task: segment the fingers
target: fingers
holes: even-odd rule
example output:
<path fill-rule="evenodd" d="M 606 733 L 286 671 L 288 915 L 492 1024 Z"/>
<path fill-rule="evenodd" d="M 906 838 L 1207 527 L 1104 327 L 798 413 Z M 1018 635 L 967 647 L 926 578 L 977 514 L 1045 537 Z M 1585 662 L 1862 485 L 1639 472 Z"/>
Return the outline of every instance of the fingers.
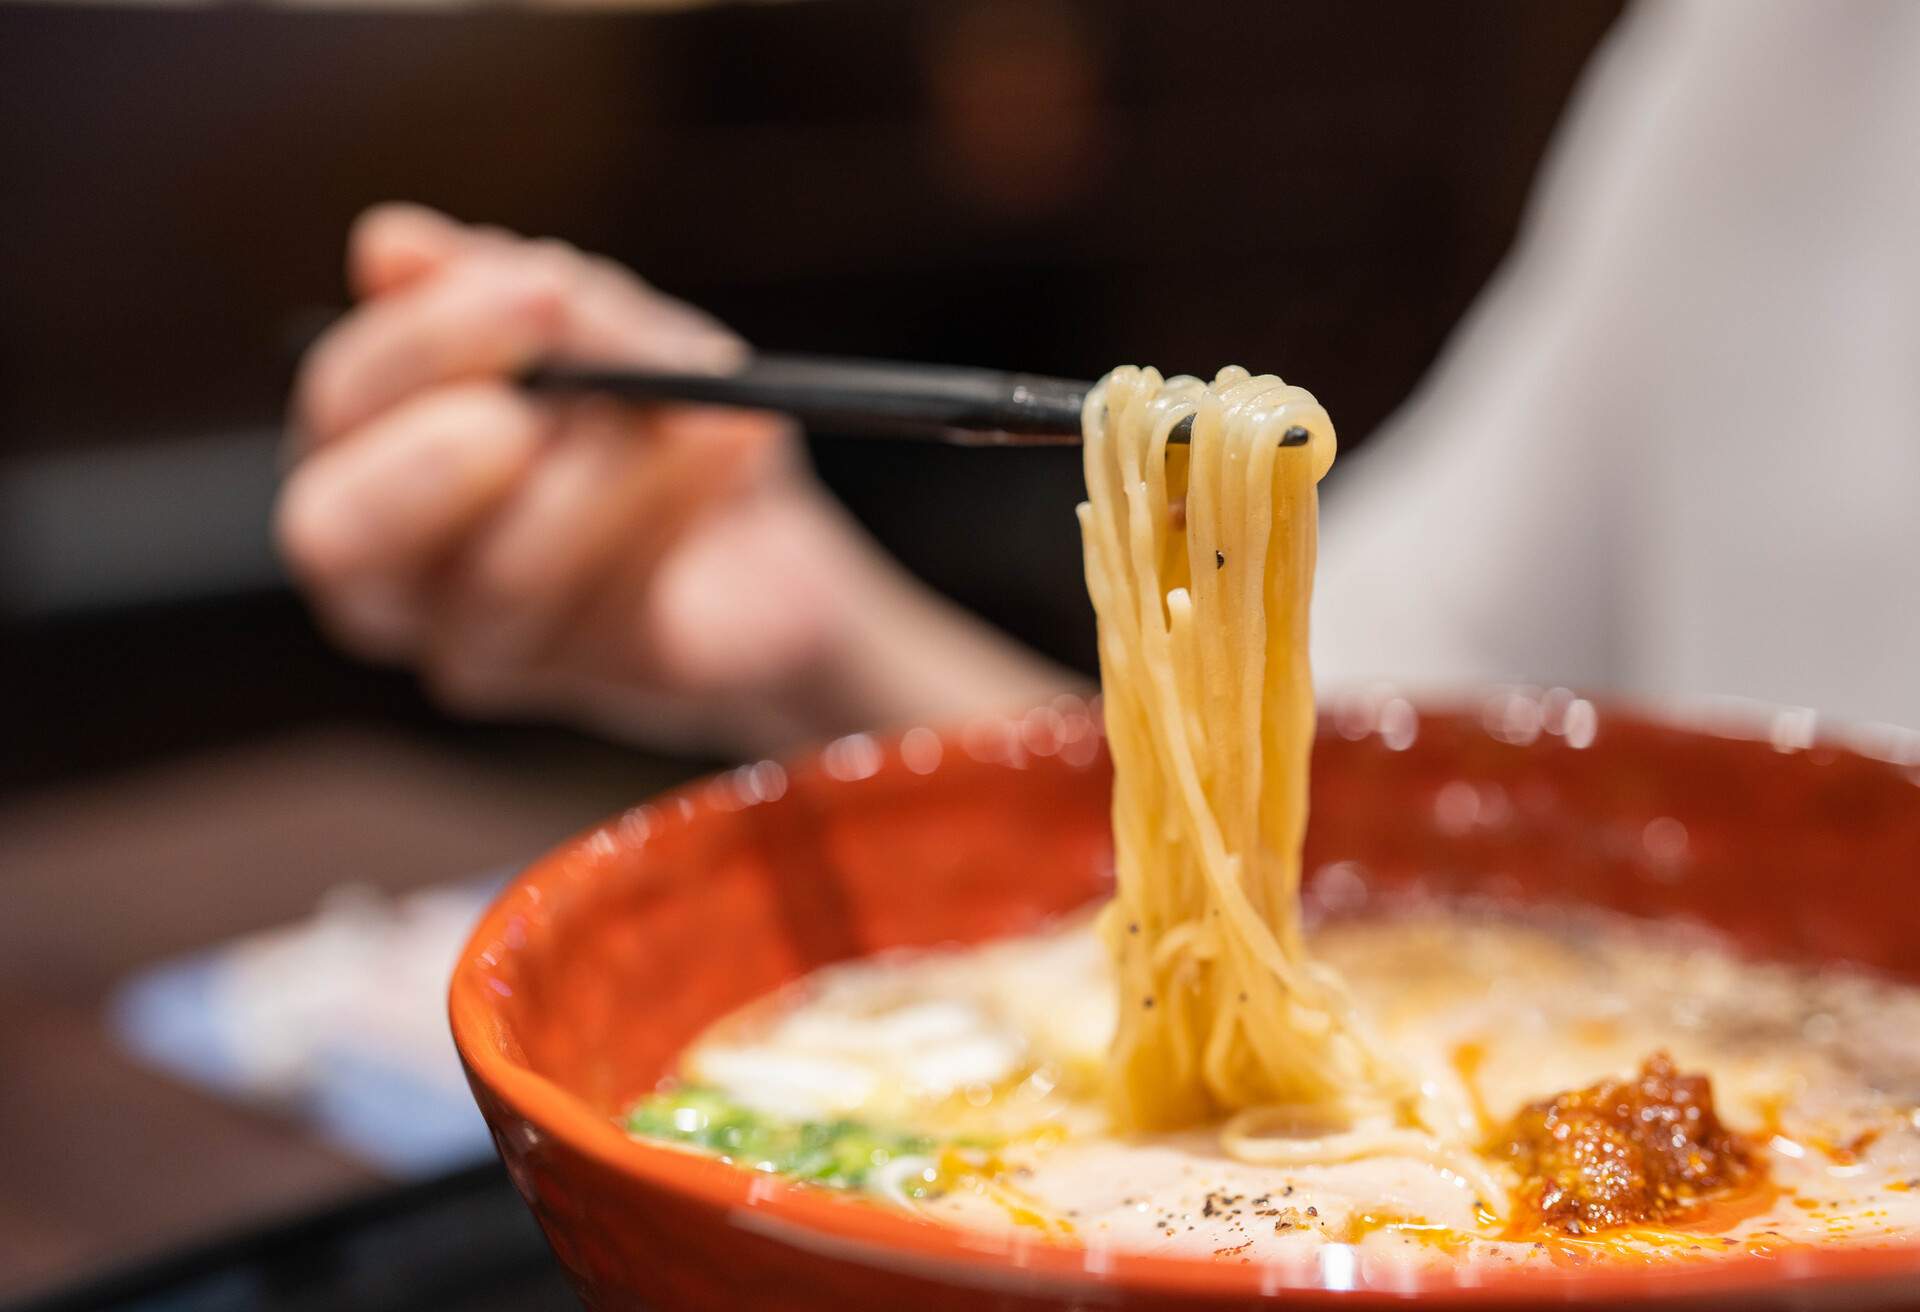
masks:
<path fill-rule="evenodd" d="M 510 374 L 544 357 L 622 361 L 693 372 L 734 368 L 747 354 L 741 341 L 700 311 L 656 292 L 620 267 L 556 242 L 526 242 L 459 225 L 418 207 L 397 206 L 369 212 L 353 240 L 358 281 L 383 292 L 340 323 L 310 354 L 296 392 L 295 421 L 306 444 L 330 442 L 415 390 L 457 378 Z"/>
<path fill-rule="evenodd" d="M 570 406 L 563 434 L 549 447 L 521 490 L 471 539 L 458 563 L 441 575 L 442 601 L 434 620 L 429 663 L 465 672 L 447 681 L 470 687 L 548 662 L 557 656 L 597 664 L 646 665 L 644 643 L 613 641 L 614 650 L 591 651 L 610 644 L 600 618 L 610 610 L 632 615 L 662 560 L 707 508 L 776 471 L 788 448 L 783 422 L 763 416 L 689 410 L 636 413 L 607 403 Z"/>
<path fill-rule="evenodd" d="M 790 424 L 766 415 L 687 408 L 626 409 L 609 403 L 532 401 L 512 389 L 513 375 L 541 358 L 625 361 L 693 371 L 732 368 L 746 348 L 712 318 L 654 290 L 622 268 L 558 242 L 530 242 L 495 229 L 471 227 L 416 205 L 385 205 L 365 213 L 350 238 L 349 278 L 366 301 L 310 352 L 296 395 L 295 430 L 303 452 L 277 507 L 276 528 L 286 559 L 314 597 L 322 621 L 348 646 L 372 658 L 415 662 L 443 702 L 468 711 L 535 709 L 596 680 L 669 691 L 675 683 L 702 684 L 687 667 L 718 661 L 727 686 L 778 660 L 753 639 L 770 626 L 781 650 L 798 643 L 809 607 L 769 583 L 718 650 L 693 641 L 668 616 L 698 617 L 700 579 L 756 574 L 750 562 L 725 560 L 726 541 L 771 548 L 753 533 L 712 534 L 713 525 L 746 516 L 748 503 L 799 466 Z M 676 558 L 693 562 L 672 572 L 671 604 L 657 603 L 660 576 Z M 687 550 L 707 540 L 722 544 L 721 556 Z"/>
<path fill-rule="evenodd" d="M 463 223 L 431 208 L 407 202 L 386 202 L 369 208 L 357 218 L 349 234 L 347 268 L 350 289 L 357 299 L 368 299 L 398 291 L 440 271 L 461 256 L 483 251 L 504 252 L 523 242 L 514 234 L 498 226 Z"/>
<path fill-rule="evenodd" d="M 361 307 L 313 349 L 297 389 L 296 420 L 308 445 L 333 441 L 417 391 L 455 380 L 510 374 L 546 354 L 560 338 L 571 284 L 569 270 L 553 261 L 507 258 L 497 253 L 479 252 L 460 259 L 420 284 Z"/>
<path fill-rule="evenodd" d="M 718 322 L 692 306 L 657 292 L 618 264 L 563 248 L 578 263 L 579 273 L 559 348 L 562 354 L 577 359 L 627 363 L 692 372 L 721 372 L 739 367 L 748 354 L 744 344 Z"/>
<path fill-rule="evenodd" d="M 524 241 L 496 228 L 464 225 L 424 206 L 395 202 L 372 207 L 359 217 L 349 237 L 349 281 L 358 298 L 371 299 L 406 289 L 480 252 L 549 264 L 575 292 L 558 347 L 580 357 L 694 369 L 722 369 L 736 366 L 745 357 L 744 345 L 718 322 L 690 305 L 659 293 L 623 267 L 556 241 Z"/>
<path fill-rule="evenodd" d="M 430 644 L 435 660 L 500 669 L 522 668 L 539 662 L 570 615 L 576 612 L 648 515 L 652 484 L 659 482 L 659 461 L 626 413 L 614 406 L 590 403 L 570 408 L 562 429 L 509 501 L 479 530 L 445 572 Z"/>
<path fill-rule="evenodd" d="M 349 286 L 356 298 L 367 299 L 394 292 L 440 270 L 473 242 L 469 228 L 434 210 L 405 202 L 391 202 L 368 208 L 355 222 L 349 234 L 347 264 Z"/>
<path fill-rule="evenodd" d="M 428 614 L 423 596 L 433 575 L 476 523 L 503 503 L 534 462 L 548 425 L 541 413 L 501 383 L 467 383 L 429 391 L 395 408 L 349 440 L 314 453 L 288 479 L 276 512 L 276 532 L 287 563 L 313 593 L 322 614 L 351 647 L 387 660 L 409 654 L 420 640 Z"/>

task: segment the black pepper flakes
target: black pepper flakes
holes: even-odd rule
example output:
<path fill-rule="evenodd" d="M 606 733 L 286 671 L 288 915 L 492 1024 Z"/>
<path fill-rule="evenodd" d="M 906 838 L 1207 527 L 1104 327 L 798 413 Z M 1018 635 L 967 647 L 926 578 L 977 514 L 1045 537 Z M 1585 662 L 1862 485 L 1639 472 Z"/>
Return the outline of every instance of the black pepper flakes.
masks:
<path fill-rule="evenodd" d="M 1225 558 L 1223 551 L 1216 549 L 1214 553 L 1216 566 L 1216 569 L 1224 568 Z"/>

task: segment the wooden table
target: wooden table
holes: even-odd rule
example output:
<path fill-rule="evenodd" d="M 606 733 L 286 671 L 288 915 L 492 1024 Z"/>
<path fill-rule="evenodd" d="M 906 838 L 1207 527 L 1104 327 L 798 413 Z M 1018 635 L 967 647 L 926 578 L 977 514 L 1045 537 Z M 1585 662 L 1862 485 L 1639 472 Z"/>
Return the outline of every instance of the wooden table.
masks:
<path fill-rule="evenodd" d="M 306 916 L 324 890 L 346 880 L 400 892 L 519 862 L 595 818 L 688 775 L 687 764 L 589 750 L 518 753 L 375 727 L 308 731 L 16 798 L 0 805 L 0 1299 L 377 1187 L 380 1176 L 321 1143 L 292 1121 L 211 1098 L 124 1057 L 103 1025 L 100 1004 L 117 982 L 150 962 Z"/>

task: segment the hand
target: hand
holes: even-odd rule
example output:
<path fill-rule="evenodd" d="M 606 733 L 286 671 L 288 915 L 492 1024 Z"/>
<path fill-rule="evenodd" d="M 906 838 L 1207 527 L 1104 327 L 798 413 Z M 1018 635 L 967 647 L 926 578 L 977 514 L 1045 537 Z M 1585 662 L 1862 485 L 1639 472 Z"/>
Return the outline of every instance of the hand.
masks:
<path fill-rule="evenodd" d="M 439 699 L 458 712 L 580 720 L 651 742 L 754 751 L 887 720 L 949 716 L 1043 694 L 1066 680 L 930 596 L 898 572 L 813 482 L 789 424 L 765 414 L 685 407 L 628 408 L 597 399 L 539 403 L 511 387 L 513 373 L 547 356 L 718 372 L 745 358 L 744 344 L 702 313 L 657 292 L 620 267 L 562 245 L 463 225 L 420 207 L 387 205 L 364 214 L 350 238 L 349 277 L 362 304 L 326 335 L 305 360 L 293 405 L 293 465 L 276 514 L 280 547 L 327 628 L 348 648 L 377 660 L 417 665 Z"/>

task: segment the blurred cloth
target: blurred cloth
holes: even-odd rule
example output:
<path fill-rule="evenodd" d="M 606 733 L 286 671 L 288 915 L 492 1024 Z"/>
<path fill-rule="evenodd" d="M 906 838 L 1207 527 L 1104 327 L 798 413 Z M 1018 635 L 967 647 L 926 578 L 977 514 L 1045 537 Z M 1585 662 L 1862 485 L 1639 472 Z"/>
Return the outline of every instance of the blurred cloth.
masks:
<path fill-rule="evenodd" d="M 1517 248 L 1422 389 L 1328 490 L 1315 629 L 1316 670 L 1331 680 L 1383 677 L 1412 686 L 1493 679 L 1555 682 L 1665 699 L 1726 694 L 1815 708 L 1851 719 L 1920 724 L 1920 212 L 1920 7 L 1907 3 L 1694 2 L 1634 10 L 1598 54 L 1558 136 Z"/>
<path fill-rule="evenodd" d="M 486 1159 L 494 1148 L 468 1090 L 446 1020 L 447 983 L 474 923 L 507 879 L 504 874 L 427 888 L 396 898 L 365 884 L 336 886 L 309 919 L 152 968 L 119 989 L 109 1010 L 113 1027 L 125 1048 L 161 1070 L 231 1098 L 293 1115 L 336 1148 L 392 1176 L 412 1179 Z"/>

